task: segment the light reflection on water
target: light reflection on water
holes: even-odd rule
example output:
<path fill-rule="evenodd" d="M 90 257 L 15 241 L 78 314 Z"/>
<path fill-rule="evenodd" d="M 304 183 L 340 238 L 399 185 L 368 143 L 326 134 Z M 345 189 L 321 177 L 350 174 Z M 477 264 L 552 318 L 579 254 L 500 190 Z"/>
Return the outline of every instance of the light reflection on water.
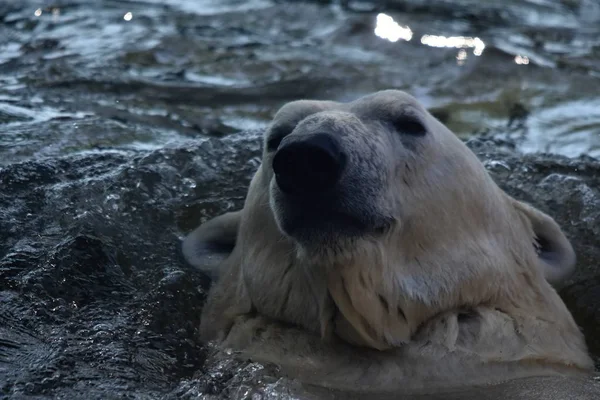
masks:
<path fill-rule="evenodd" d="M 408 27 L 403 27 L 398 24 L 392 17 L 383 13 L 379 13 L 376 18 L 376 24 L 374 32 L 376 36 L 389 40 L 391 42 L 396 42 L 400 39 L 407 41 L 411 41 L 413 34 L 412 30 Z"/>
<path fill-rule="evenodd" d="M 481 56 L 486 46 L 484 42 L 478 37 L 448 36 L 425 34 L 421 36 L 420 42 L 424 45 L 442 48 L 442 47 L 462 49 L 467 48 L 472 48 L 474 56 Z M 384 13 L 379 13 L 376 18 L 376 22 L 374 31 L 375 35 L 383 39 L 387 39 L 391 42 L 396 42 L 400 39 L 407 41 L 411 40 L 413 36 L 413 32 L 409 26 L 404 27 L 400 25 L 390 16 Z M 529 59 L 525 56 L 517 55 L 515 58 L 515 63 L 521 65 L 529 64 Z M 462 61 L 466 60 L 466 53 L 460 50 L 457 60 Z"/>
<path fill-rule="evenodd" d="M 473 48 L 473 54 L 477 56 L 481 56 L 485 47 L 484 42 L 479 37 L 474 37 L 453 36 L 449 37 L 425 34 L 421 36 L 420 42 L 425 45 L 432 47 L 472 48 Z M 413 32 L 409 26 L 405 27 L 401 26 L 390 16 L 384 13 L 379 13 L 376 18 L 376 22 L 374 31 L 375 35 L 383 39 L 389 40 L 391 42 L 396 42 L 400 39 L 410 42 L 413 36 Z M 461 56 L 461 60 L 465 60 L 465 56 Z"/>
<path fill-rule="evenodd" d="M 62 104 L 54 104 L 62 95 L 35 93 L 45 104 L 10 104 L 46 116 L 49 109 L 61 110 L 61 119 L 82 110 L 91 112 L 99 106 L 105 116 L 112 108 L 120 120 L 133 113 L 138 124 L 146 118 L 153 129 L 165 129 L 169 134 L 151 136 L 159 147 L 164 139 L 183 127 L 187 138 L 195 128 L 201 136 L 207 118 L 238 129 L 247 124 L 264 127 L 276 109 L 284 102 L 301 97 L 315 97 L 346 101 L 376 90 L 393 87 L 410 91 L 429 106 L 446 113 L 449 127 L 462 136 L 485 130 L 507 130 L 513 108 L 525 108 L 529 117 L 518 126 L 524 127 L 523 151 L 548 149 L 572 156 L 585 152 L 600 157 L 600 110 L 581 106 L 596 103 L 600 63 L 593 49 L 600 46 L 600 8 L 581 0 L 581 10 L 569 13 L 558 1 L 509 0 L 504 11 L 491 1 L 457 0 L 451 9 L 438 9 L 435 0 L 428 9 L 412 13 L 387 11 L 355 14 L 337 5 L 327 6 L 299 2 L 182 0 L 110 1 L 101 6 L 76 0 L 71 5 L 39 7 L 39 0 L 24 0 L 23 12 L 8 15 L 6 29 L 17 28 L 0 40 L 0 96 L 18 96 L 26 90 L 38 91 L 31 81 L 44 85 L 46 77 L 60 81 L 100 81 L 112 88 L 101 98 L 103 92 L 71 93 Z M 4 107 L 5 123 L 0 109 L 0 124 L 16 129 L 24 120 Z M 10 69 L 22 62 L 22 68 L 39 63 L 33 74 Z M 139 89 L 120 89 L 118 82 L 142 82 Z M 469 18 L 459 17 L 466 8 L 471 13 Z M 137 134 L 132 134 L 131 142 L 141 141 Z M 406 4 L 422 4 L 416 0 L 406 0 Z M 153 114 L 155 109 L 162 110 L 159 117 Z M 158 119 L 167 125 L 154 126 Z M 9 40 L 14 33 L 19 40 Z"/>
<path fill-rule="evenodd" d="M 521 65 L 525 65 L 529 64 L 529 58 L 526 56 L 517 55 L 516 57 L 515 55 L 515 63 Z"/>
<path fill-rule="evenodd" d="M 540 108 L 532 115 L 527 123 L 528 135 L 520 144 L 520 150 L 526 152 L 545 151 L 573 157 L 583 154 L 600 157 L 599 141 L 600 133 L 600 108 L 596 104 L 600 98 L 600 81 L 596 81 L 598 91 L 589 100 L 589 93 L 585 93 L 586 99 L 565 102 Z M 583 48 L 590 48 L 590 44 L 575 35 L 572 39 L 572 45 L 581 47 L 573 49 L 563 44 L 532 42 L 510 32 L 504 32 L 508 40 L 501 37 L 493 37 L 497 49 L 515 53 L 512 60 L 517 66 L 529 66 L 532 62 L 536 67 L 555 68 L 557 63 L 550 60 L 547 55 L 540 55 L 530 50 L 526 51 L 529 55 L 520 53 L 519 49 L 524 47 L 541 48 L 549 53 L 562 54 L 588 53 Z M 454 48 L 459 50 L 455 57 L 457 66 L 465 66 L 468 56 L 466 49 L 473 49 L 473 55 L 481 57 L 487 45 L 480 37 L 462 36 L 450 36 L 422 33 L 419 40 L 422 45 L 437 48 Z M 418 33 L 409 25 L 403 26 L 388 14 L 379 13 L 375 20 L 374 35 L 396 44 L 401 37 L 407 43 Z M 558 22 L 553 18 L 546 19 L 534 13 L 526 19 L 529 24 L 538 24 L 542 26 L 555 26 Z M 589 8 L 589 12 L 596 17 L 585 16 L 582 20 L 600 23 L 600 4 Z M 459 113 L 463 116 L 471 115 L 472 120 L 478 120 L 478 114 L 465 110 Z M 584 33 L 589 32 L 589 28 L 578 26 L 568 16 L 569 25 L 579 28 Z M 519 77 L 521 88 L 528 88 L 527 80 Z M 579 92 L 567 93 L 562 90 L 563 94 L 577 97 Z M 598 71 L 590 71 L 591 76 L 600 77 Z M 535 110 L 535 100 L 530 104 Z"/>
<path fill-rule="evenodd" d="M 544 108 L 530 118 L 530 132 L 522 146 L 522 150 L 529 153 L 539 151 L 563 154 L 570 156 L 579 155 L 582 147 L 593 146 L 599 134 L 598 127 L 600 123 L 600 97 L 593 100 L 578 100 L 561 102 L 552 107 Z M 590 131 L 597 133 L 590 136 Z"/>
<path fill-rule="evenodd" d="M 235 11 L 239 12 L 244 11 L 259 10 L 273 5 L 273 1 L 263 0 L 179 0 L 146 0 L 147 3 L 154 4 L 162 6 L 167 5 L 178 9 L 182 11 L 199 15 L 212 15 L 225 13 Z"/>

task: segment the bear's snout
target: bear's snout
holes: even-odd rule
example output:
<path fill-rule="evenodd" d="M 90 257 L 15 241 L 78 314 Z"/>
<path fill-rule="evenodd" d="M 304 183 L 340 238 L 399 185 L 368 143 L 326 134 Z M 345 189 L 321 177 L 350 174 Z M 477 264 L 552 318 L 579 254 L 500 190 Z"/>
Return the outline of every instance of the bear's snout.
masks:
<path fill-rule="evenodd" d="M 290 136 L 283 140 L 274 156 L 272 166 L 277 184 L 280 190 L 287 195 L 298 196 L 323 193 L 333 189 L 341 177 L 346 166 L 347 156 L 338 140 L 332 135 L 325 133 L 317 133 L 304 136 Z"/>

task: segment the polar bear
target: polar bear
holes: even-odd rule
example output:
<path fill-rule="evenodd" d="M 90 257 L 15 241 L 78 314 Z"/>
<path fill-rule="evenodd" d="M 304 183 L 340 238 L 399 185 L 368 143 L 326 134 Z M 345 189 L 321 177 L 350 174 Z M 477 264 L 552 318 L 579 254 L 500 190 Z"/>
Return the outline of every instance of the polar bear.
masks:
<path fill-rule="evenodd" d="M 199 227 L 183 240 L 183 253 L 188 262 L 210 274 L 215 279 L 202 314 L 201 338 L 241 352 L 258 361 L 275 363 L 292 376 L 308 384 L 353 392 L 425 393 L 537 376 L 584 376 L 594 369 L 582 333 L 552 285 L 566 279 L 574 269 L 575 255 L 571 244 L 551 217 L 506 195 L 491 179 L 481 162 L 458 138 L 406 92 L 387 89 L 347 103 L 301 100 L 285 104 L 277 113 L 265 134 L 262 162 L 250 184 L 243 209 L 218 216 Z"/>

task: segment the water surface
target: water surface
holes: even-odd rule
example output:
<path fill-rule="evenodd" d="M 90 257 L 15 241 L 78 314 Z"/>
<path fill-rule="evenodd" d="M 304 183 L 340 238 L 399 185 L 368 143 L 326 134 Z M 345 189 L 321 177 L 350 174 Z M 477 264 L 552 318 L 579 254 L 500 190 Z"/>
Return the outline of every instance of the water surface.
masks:
<path fill-rule="evenodd" d="M 460 136 L 489 132 L 515 141 L 521 150 L 600 155 L 599 8 L 595 0 L 492 1 L 456 0 L 354 1 L 345 2 L 161 0 L 0 0 L 0 398 L 182 398 L 276 398 L 291 388 L 265 367 L 224 356 L 215 360 L 196 334 L 209 280 L 184 262 L 180 249 L 181 237 L 206 218 L 242 207 L 248 183 L 260 160 L 260 130 L 284 102 L 304 97 L 347 101 L 379 89 L 398 88 L 411 92 Z M 500 154 L 495 141 L 476 151 L 508 193 L 553 215 L 573 240 L 580 260 L 578 275 L 561 293 L 585 333 L 593 355 L 600 355 L 597 261 L 599 257 L 599 162 Z"/>
<path fill-rule="evenodd" d="M 460 136 L 486 132 L 511 136 L 525 152 L 548 151 L 573 156 L 583 153 L 600 156 L 600 3 L 594 0 L 513 0 L 504 2 L 471 0 L 436 0 L 313 2 L 254 0 L 248 1 L 140 0 L 25 0 L 0 3 L 0 166 L 36 157 L 110 149 L 152 149 L 191 138 L 226 135 L 244 128 L 263 128 L 283 102 L 300 98 L 316 98 L 346 101 L 376 90 L 394 88 L 410 91 Z"/>

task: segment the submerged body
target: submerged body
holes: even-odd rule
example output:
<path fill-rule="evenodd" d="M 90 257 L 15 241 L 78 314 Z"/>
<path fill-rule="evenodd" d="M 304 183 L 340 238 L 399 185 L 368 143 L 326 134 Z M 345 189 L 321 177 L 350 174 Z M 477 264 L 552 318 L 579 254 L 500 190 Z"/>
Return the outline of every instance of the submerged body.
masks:
<path fill-rule="evenodd" d="M 382 91 L 347 104 L 319 101 L 296 101 L 280 109 L 266 133 L 262 163 L 250 185 L 243 209 L 214 218 L 191 233 L 184 242 L 184 253 L 189 262 L 207 272 L 216 280 L 203 311 L 201 333 L 204 340 L 213 340 L 258 361 L 277 363 L 290 375 L 306 383 L 343 391 L 404 394 L 440 392 L 475 385 L 488 385 L 521 378 L 541 376 L 585 377 L 594 369 L 581 332 L 552 285 L 565 279 L 574 269 L 575 257 L 569 241 L 550 217 L 509 197 L 494 183 L 479 160 L 459 139 L 405 92 Z"/>

